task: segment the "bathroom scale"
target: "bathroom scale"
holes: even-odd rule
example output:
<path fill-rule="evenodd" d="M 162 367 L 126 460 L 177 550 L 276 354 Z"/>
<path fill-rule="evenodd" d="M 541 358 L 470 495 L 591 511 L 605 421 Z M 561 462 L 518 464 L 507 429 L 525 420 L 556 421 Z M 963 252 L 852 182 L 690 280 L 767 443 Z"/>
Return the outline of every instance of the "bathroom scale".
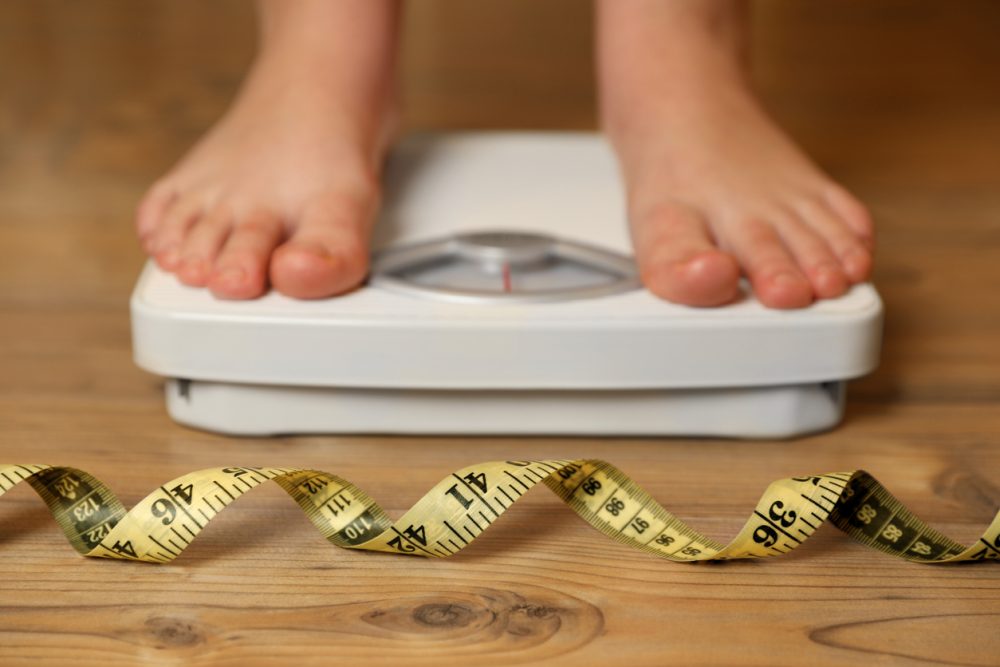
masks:
<path fill-rule="evenodd" d="M 623 188 L 614 154 L 599 134 L 492 132 L 413 136 L 398 145 L 385 164 L 383 209 L 375 227 L 370 276 L 363 286 L 345 295 L 321 300 L 295 300 L 273 292 L 251 302 L 219 300 L 204 289 L 187 287 L 149 262 L 131 297 L 134 352 L 138 366 L 165 377 L 168 413 L 181 424 L 236 435 L 312 433 L 614 435 L 675 435 L 762 438 L 784 437 L 831 428 L 842 419 L 846 381 L 871 371 L 878 363 L 883 305 L 871 284 L 856 285 L 840 298 L 820 301 L 802 310 L 771 310 L 759 304 L 746 284 L 738 301 L 720 308 L 693 308 L 663 301 L 641 287 L 631 253 Z"/>

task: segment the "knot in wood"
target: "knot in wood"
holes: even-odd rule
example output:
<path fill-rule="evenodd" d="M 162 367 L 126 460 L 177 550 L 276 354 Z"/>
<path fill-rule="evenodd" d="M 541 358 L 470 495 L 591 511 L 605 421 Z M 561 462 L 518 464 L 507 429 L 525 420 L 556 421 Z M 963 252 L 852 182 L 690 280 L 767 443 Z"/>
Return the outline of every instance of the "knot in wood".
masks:
<path fill-rule="evenodd" d="M 475 616 L 474 612 L 466 606 L 453 603 L 428 603 L 416 607 L 413 611 L 413 619 L 420 624 L 433 627 L 446 627 L 455 628 L 467 626 Z"/>
<path fill-rule="evenodd" d="M 194 624 L 187 620 L 168 617 L 151 617 L 145 623 L 148 633 L 163 647 L 182 647 L 191 646 L 205 641 L 204 633 Z"/>

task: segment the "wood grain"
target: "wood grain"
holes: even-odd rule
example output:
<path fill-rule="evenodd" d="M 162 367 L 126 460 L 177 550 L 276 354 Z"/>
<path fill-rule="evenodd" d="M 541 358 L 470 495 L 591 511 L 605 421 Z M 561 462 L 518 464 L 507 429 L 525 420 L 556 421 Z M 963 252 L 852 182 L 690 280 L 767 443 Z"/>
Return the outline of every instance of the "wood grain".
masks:
<path fill-rule="evenodd" d="M 160 381 L 137 370 L 131 360 L 127 298 L 142 261 L 130 228 L 131 209 L 143 190 L 222 111 L 253 51 L 253 20 L 248 6 L 236 1 L 96 0 L 86 3 L 6 0 L 0 10 L 0 459 L 75 465 L 104 478 L 129 505 L 165 480 L 203 466 L 265 464 L 318 467 L 352 479 L 396 517 L 445 474 L 472 462 L 497 458 L 596 457 L 612 460 L 683 518 L 720 541 L 735 534 L 766 484 L 779 476 L 867 468 L 918 514 L 956 539 L 972 541 L 1000 505 L 1000 102 L 1000 5 L 984 0 L 958 3 L 882 0 L 860 3 L 773 1 L 755 8 L 755 75 L 769 107 L 824 166 L 873 206 L 881 234 L 876 280 L 888 311 L 882 366 L 852 386 L 846 423 L 834 432 L 787 442 L 737 442 L 712 440 L 308 437 L 242 440 L 193 431 L 172 424 L 164 414 Z M 779 562 L 676 566 L 627 550 L 592 531 L 545 490 L 532 492 L 467 552 L 453 559 L 434 562 L 338 550 L 324 542 L 279 488 L 257 490 L 219 517 L 177 563 L 161 567 L 83 560 L 67 546 L 41 503 L 26 487 L 0 499 L 0 664 L 240 665 L 357 663 L 398 665 L 801 664 L 997 665 L 1000 652 L 1000 574 L 995 566 L 920 567 L 867 551 L 830 528 Z M 402 74 L 409 127 L 591 127 L 595 124 L 588 2 L 426 0 L 409 5 Z"/>

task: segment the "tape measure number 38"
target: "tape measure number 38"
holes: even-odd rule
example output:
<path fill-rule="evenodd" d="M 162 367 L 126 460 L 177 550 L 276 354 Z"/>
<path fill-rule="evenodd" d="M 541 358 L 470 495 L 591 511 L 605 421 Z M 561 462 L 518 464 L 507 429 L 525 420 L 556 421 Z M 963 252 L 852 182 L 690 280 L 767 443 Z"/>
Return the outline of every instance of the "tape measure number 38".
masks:
<path fill-rule="evenodd" d="M 590 525 L 615 540 L 667 560 L 688 562 L 771 557 L 787 553 L 806 541 L 826 520 L 863 545 L 909 560 L 924 563 L 1000 560 L 1000 511 L 977 543 L 967 547 L 941 534 L 918 519 L 865 470 L 780 479 L 769 485 L 745 525 L 728 545 L 716 543 L 684 524 L 617 468 L 601 460 L 489 461 L 459 470 L 442 480 L 395 522 L 362 490 L 340 477 L 319 470 L 261 467 L 227 467 L 195 471 L 162 485 L 128 511 L 106 485 L 82 470 L 61 466 L 0 464 L 0 496 L 24 480 L 43 498 L 74 549 L 86 556 L 164 563 L 175 559 L 216 515 L 249 490 L 271 479 L 294 499 L 327 540 L 340 547 L 431 557 L 449 557 L 468 546 L 534 485 L 542 482 Z"/>

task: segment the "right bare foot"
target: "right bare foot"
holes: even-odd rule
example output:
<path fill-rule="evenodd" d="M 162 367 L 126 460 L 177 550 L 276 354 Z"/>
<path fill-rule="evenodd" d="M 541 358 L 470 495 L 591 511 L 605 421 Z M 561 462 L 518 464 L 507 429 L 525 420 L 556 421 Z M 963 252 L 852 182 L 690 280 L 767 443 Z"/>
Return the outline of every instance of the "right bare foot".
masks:
<path fill-rule="evenodd" d="M 173 273 L 188 286 L 206 286 L 219 298 L 254 299 L 271 287 L 295 298 L 321 298 L 349 291 L 361 283 L 367 272 L 369 233 L 378 203 L 378 172 L 390 129 L 390 97 L 397 6 L 393 0 L 360 0 L 332 3 L 325 0 L 301 0 L 295 3 L 272 0 L 262 3 L 263 49 L 233 106 L 219 123 L 165 176 L 152 186 L 138 208 L 136 226 L 141 243 L 162 269 Z"/>
<path fill-rule="evenodd" d="M 803 308 L 820 299 L 841 297 L 852 285 L 866 280 L 871 270 L 874 239 L 870 216 L 862 204 L 825 174 L 768 117 L 750 91 L 742 60 L 746 4 L 735 0 L 605 0 L 599 3 L 599 59 L 605 121 L 620 157 L 629 194 L 631 230 L 642 280 L 654 295 L 686 305 L 707 307 L 727 304 L 740 296 L 739 274 L 747 275 L 757 299 L 768 308 Z"/>

